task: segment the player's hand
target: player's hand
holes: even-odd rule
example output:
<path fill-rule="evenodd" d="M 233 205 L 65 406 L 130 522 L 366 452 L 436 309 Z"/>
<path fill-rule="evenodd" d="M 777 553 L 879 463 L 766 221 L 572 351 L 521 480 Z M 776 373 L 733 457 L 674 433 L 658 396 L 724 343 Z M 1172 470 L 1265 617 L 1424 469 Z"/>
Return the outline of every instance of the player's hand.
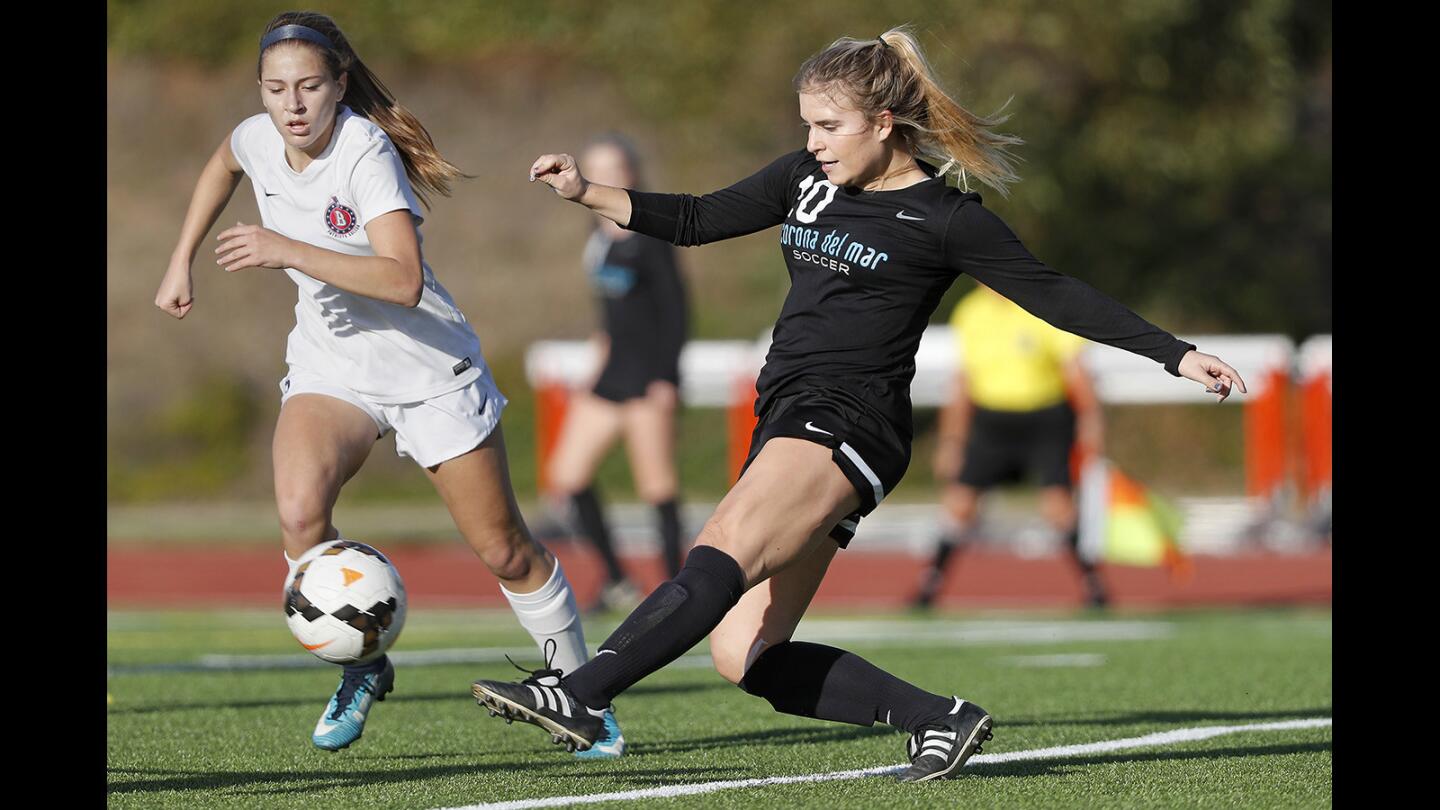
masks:
<path fill-rule="evenodd" d="M 558 195 L 567 200 L 575 201 L 583 195 L 589 183 L 580 173 L 575 159 L 570 154 L 546 154 L 538 158 L 531 166 L 529 176 L 531 182 L 540 181 L 551 187 Z"/>
<path fill-rule="evenodd" d="M 287 259 L 293 246 L 293 241 L 276 232 L 257 225 L 247 225 L 237 222 L 236 226 L 221 232 L 216 239 L 221 243 L 216 249 L 217 262 L 227 273 L 250 267 L 280 269 L 291 265 Z"/>
<path fill-rule="evenodd" d="M 189 261 L 181 258 L 172 258 L 170 265 L 155 298 L 155 305 L 168 314 L 178 319 L 183 319 L 193 306 L 192 279 Z"/>
<path fill-rule="evenodd" d="M 1217 394 L 1217 403 L 1222 402 L 1231 392 L 1232 387 L 1237 388 L 1242 393 L 1247 393 L 1247 388 L 1237 371 L 1217 357 L 1191 350 L 1185 354 L 1177 368 L 1181 376 L 1203 384 L 1208 392 Z"/>

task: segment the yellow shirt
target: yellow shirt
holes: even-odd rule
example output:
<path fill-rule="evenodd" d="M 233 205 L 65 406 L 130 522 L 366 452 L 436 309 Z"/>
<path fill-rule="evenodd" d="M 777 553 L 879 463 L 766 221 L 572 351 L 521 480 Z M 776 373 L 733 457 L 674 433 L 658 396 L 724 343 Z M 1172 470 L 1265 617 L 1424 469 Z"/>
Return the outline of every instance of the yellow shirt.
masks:
<path fill-rule="evenodd" d="M 950 321 L 960 354 L 969 398 L 980 408 L 1008 411 L 1031 411 L 1054 406 L 1067 399 L 1063 369 L 1085 346 L 1085 339 L 1054 327 L 1027 312 L 1007 299 L 982 287 L 965 296 L 956 306 Z"/>

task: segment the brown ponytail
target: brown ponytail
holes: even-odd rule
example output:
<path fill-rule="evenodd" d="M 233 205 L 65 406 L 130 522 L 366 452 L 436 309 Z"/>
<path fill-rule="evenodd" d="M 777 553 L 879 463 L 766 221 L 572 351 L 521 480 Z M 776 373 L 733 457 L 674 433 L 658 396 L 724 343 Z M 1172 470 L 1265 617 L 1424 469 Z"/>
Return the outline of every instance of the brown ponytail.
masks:
<path fill-rule="evenodd" d="M 363 64 L 335 22 L 326 15 L 313 12 L 296 11 L 279 13 L 266 26 L 265 33 L 285 25 L 302 25 L 324 34 L 335 47 L 328 49 L 305 40 L 289 39 L 284 42 L 315 48 L 320 53 L 333 77 L 346 73 L 349 77 L 343 101 L 356 114 L 371 120 L 387 134 L 399 153 L 408 178 L 417 196 L 426 208 L 430 207 L 429 194 L 434 193 L 449 196 L 451 183 L 457 177 L 469 177 L 440 155 L 430 135 L 414 114 L 399 104 L 381 80 Z"/>
<path fill-rule="evenodd" d="M 906 25 L 888 30 L 876 40 L 860 41 L 845 36 L 805 61 L 793 79 L 796 92 L 840 92 L 871 120 L 887 109 L 892 113 L 896 132 L 909 152 L 936 164 L 942 174 L 955 175 L 959 183 L 967 188 L 972 177 L 1008 197 L 1008 184 L 1018 180 L 1007 148 L 1024 142 L 1017 137 L 991 131 L 1009 116 L 978 117 L 960 106 L 939 84 L 916 39 Z"/>

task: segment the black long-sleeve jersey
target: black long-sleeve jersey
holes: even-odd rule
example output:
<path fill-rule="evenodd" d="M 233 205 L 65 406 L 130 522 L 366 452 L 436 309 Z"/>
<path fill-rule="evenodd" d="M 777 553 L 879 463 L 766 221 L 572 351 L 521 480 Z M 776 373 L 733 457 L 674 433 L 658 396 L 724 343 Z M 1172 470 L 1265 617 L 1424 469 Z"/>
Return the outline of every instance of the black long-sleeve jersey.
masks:
<path fill-rule="evenodd" d="M 1000 218 L 982 206 L 980 195 L 947 186 L 931 165 L 920 164 L 932 178 L 899 190 L 873 192 L 830 184 L 815 157 L 802 148 L 727 188 L 700 196 L 629 191 L 633 212 L 627 228 L 684 246 L 704 244 L 781 225 L 780 243 L 791 282 L 757 386 L 757 415 L 768 401 L 807 380 L 846 385 L 889 416 L 908 437 L 912 435 L 909 391 L 919 339 L 945 291 L 962 271 L 1058 328 L 1151 358 L 1178 377 L 1178 362 L 1192 347 L 1085 283 L 1055 271 L 1034 257 Z"/>
<path fill-rule="evenodd" d="M 641 392 L 649 381 L 659 379 L 679 384 L 679 358 L 686 336 L 688 318 L 685 287 L 676 260 L 674 246 L 640 233 L 627 239 L 611 240 L 597 229 L 587 243 L 585 261 L 589 277 L 602 306 L 604 327 L 611 343 L 606 372 L 628 380 L 626 387 L 638 387 Z"/>

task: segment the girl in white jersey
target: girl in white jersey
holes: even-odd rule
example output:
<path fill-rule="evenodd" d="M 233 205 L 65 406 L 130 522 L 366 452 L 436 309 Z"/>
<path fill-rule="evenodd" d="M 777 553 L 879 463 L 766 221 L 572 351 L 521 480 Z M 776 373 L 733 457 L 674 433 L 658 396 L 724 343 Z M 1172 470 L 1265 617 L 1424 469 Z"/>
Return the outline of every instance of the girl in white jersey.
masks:
<path fill-rule="evenodd" d="M 263 225 L 238 224 L 221 232 L 213 255 L 225 271 L 282 269 L 299 287 L 295 327 L 289 335 L 281 409 L 273 441 L 275 492 L 290 576 L 306 549 L 341 536 L 330 520 L 341 486 L 356 473 L 378 438 L 394 430 L 397 454 L 411 457 L 427 472 L 463 536 L 498 580 L 518 619 L 557 670 L 572 671 L 587 659 L 574 595 L 556 559 L 530 537 L 510 485 L 500 418 L 506 403 L 483 360 L 479 339 L 421 255 L 423 192 L 446 194 L 459 170 L 440 156 L 424 128 L 362 63 L 334 22 L 321 14 L 287 11 L 270 21 L 261 40 L 257 82 L 265 112 L 244 120 L 219 146 L 201 174 L 155 305 L 181 319 L 194 307 L 190 264 L 244 174 L 251 178 Z M 328 751 L 344 748 L 360 737 L 372 704 L 393 689 L 394 669 L 388 658 L 347 668 L 311 739 Z M 611 716 L 608 745 L 593 748 L 591 755 L 619 755 L 624 745 Z"/>

